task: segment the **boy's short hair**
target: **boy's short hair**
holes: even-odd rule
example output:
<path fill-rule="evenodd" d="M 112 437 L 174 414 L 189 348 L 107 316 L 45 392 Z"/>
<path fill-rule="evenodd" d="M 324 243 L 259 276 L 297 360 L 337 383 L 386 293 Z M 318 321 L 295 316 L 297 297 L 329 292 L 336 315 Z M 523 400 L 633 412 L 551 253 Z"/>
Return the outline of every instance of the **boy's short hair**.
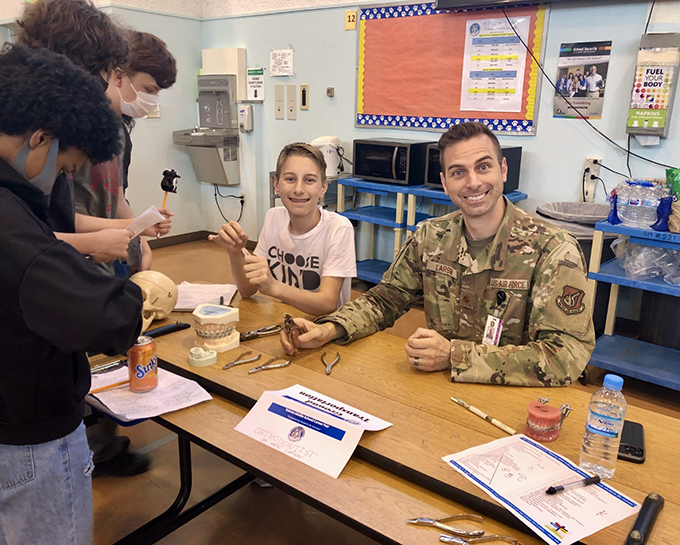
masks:
<path fill-rule="evenodd" d="M 164 41 L 151 34 L 137 31 L 129 30 L 127 34 L 130 50 L 128 63 L 121 67 L 127 74 L 142 73 L 147 73 L 152 76 L 161 89 L 168 89 L 175 83 L 177 72 L 175 57 L 168 50 Z"/>
<path fill-rule="evenodd" d="M 321 180 L 322 183 L 326 181 L 326 170 L 327 166 L 322 152 L 318 149 L 308 144 L 302 143 L 294 143 L 286 146 L 281 151 L 277 160 L 276 171 L 276 177 L 278 180 L 281 176 L 283 167 L 287 159 L 292 156 L 297 156 L 306 157 L 314 161 L 320 170 Z"/>
<path fill-rule="evenodd" d="M 108 73 L 116 67 L 127 63 L 129 46 L 121 28 L 117 26 L 109 16 L 94 6 L 90 0 L 37 0 L 24 3 L 23 13 L 18 22 L 17 41 L 33 47 L 41 47 L 64 55 L 77 65 L 94 75 L 99 75 L 103 72 Z"/>
<path fill-rule="evenodd" d="M 82 150 L 93 163 L 108 161 L 120 152 L 120 118 L 111 108 L 104 91 L 97 78 L 87 73 L 63 56 L 42 48 L 31 48 L 22 44 L 5 44 L 0 51 L 0 132 L 14 137 L 42 129 L 59 140 L 60 151 L 73 147 Z"/>
<path fill-rule="evenodd" d="M 484 135 L 488 136 L 491 140 L 496 152 L 499 164 L 502 164 L 503 156 L 500 144 L 495 134 L 484 124 L 477 122 L 466 122 L 460 124 L 451 126 L 441 137 L 438 143 L 438 149 L 440 153 L 440 165 L 443 173 L 445 172 L 444 153 L 449 146 L 475 138 Z"/>

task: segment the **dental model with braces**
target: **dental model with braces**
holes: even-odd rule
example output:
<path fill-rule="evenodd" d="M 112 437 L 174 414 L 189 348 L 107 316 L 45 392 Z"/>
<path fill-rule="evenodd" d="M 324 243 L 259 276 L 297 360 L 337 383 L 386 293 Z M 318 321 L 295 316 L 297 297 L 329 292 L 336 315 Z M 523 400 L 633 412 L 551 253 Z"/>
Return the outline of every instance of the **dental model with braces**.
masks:
<path fill-rule="evenodd" d="M 194 326 L 197 336 L 196 345 L 221 353 L 239 346 L 239 333 L 235 330 L 239 319 L 239 310 L 236 308 L 213 304 L 201 304 L 193 311 L 194 322 Z"/>

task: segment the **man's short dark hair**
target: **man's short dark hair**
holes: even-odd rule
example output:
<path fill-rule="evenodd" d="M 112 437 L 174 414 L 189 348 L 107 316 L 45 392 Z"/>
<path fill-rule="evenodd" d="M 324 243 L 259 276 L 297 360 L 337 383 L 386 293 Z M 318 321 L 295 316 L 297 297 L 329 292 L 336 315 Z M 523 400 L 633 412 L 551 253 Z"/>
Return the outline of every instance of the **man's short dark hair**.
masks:
<path fill-rule="evenodd" d="M 95 77 L 76 66 L 65 57 L 40 48 L 31 48 L 21 44 L 5 44 L 0 51 L 0 133 L 16 136 L 42 129 L 59 140 L 61 152 L 73 146 L 83 151 L 93 163 L 107 161 L 120 152 L 120 117 L 112 110 L 102 87 Z"/>
<path fill-rule="evenodd" d="M 137 73 L 147 73 L 152 76 L 161 89 L 168 89 L 175 83 L 177 72 L 175 59 L 167 48 L 165 42 L 152 34 L 131 30 L 127 32 L 130 49 L 128 64 L 120 67 L 130 75 Z"/>
<path fill-rule="evenodd" d="M 495 134 L 484 124 L 477 122 L 467 122 L 451 126 L 441 137 L 438 143 L 438 147 L 440 154 L 440 165 L 443 173 L 445 171 L 444 156 L 444 152 L 449 146 L 475 138 L 484 135 L 489 136 L 496 151 L 499 164 L 502 163 L 503 156 L 500 144 Z"/>
<path fill-rule="evenodd" d="M 37 0 L 25 3 L 22 17 L 18 20 L 17 41 L 33 47 L 41 47 L 66 56 L 77 65 L 94 75 L 99 75 L 103 72 L 108 73 L 116 67 L 124 65 L 128 59 L 128 43 L 121 28 L 106 14 L 94 6 L 90 0 Z"/>

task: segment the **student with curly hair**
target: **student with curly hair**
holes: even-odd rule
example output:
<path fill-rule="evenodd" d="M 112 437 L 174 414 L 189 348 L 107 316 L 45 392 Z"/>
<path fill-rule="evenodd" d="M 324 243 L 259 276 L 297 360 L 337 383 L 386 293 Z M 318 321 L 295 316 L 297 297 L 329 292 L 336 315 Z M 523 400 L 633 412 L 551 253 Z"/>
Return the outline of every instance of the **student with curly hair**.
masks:
<path fill-rule="evenodd" d="M 57 174 L 71 172 L 86 161 L 105 162 L 120 151 L 118 136 L 119 119 L 111 109 L 99 82 L 59 54 L 18 44 L 0 49 L 0 168 L 0 253 L 4 262 L 0 268 L 0 387 L 0 541 L 12 543 L 86 545 L 92 541 L 92 460 L 83 425 L 84 398 L 90 387 L 90 376 L 87 352 L 123 353 L 134 343 L 141 329 L 142 294 L 139 288 L 129 281 L 102 275 L 80 252 L 56 238 L 48 223 L 48 202 Z"/>

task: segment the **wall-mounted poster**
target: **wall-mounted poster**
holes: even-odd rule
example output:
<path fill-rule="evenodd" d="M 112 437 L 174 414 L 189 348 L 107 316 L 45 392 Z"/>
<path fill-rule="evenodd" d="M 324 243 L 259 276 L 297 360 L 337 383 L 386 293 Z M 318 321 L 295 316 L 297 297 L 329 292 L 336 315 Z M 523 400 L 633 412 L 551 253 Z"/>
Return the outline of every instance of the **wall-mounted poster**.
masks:
<path fill-rule="evenodd" d="M 561 45 L 558 66 L 554 104 L 554 117 L 571 118 L 579 118 L 577 111 L 584 117 L 591 119 L 599 119 L 602 115 L 605 88 L 612 41 L 569 43 Z"/>

